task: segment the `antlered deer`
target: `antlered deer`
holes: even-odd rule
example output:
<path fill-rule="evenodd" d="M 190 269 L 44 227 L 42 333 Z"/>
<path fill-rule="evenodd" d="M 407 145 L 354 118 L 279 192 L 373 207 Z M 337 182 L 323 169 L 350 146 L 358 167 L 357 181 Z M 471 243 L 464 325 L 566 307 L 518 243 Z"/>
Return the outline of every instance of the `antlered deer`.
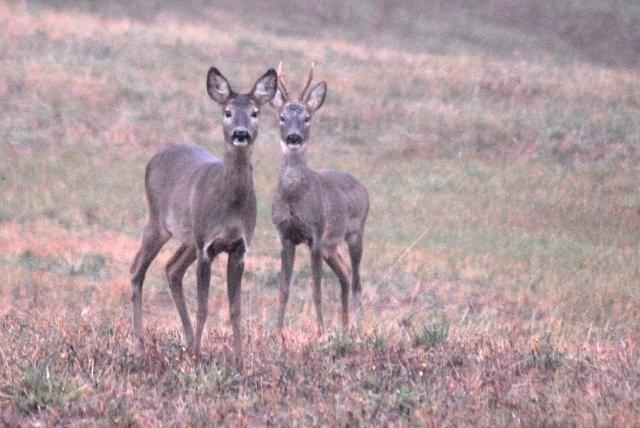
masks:
<path fill-rule="evenodd" d="M 156 154 L 146 166 L 145 183 L 149 212 L 148 223 L 144 230 L 141 247 L 136 256 L 131 269 L 132 278 L 133 330 L 137 352 L 143 352 L 142 309 L 142 286 L 147 269 L 163 245 L 173 236 L 182 244 L 166 265 L 166 275 L 174 301 L 181 319 L 187 343 L 193 354 L 199 354 L 203 329 L 207 315 L 211 263 L 220 252 L 228 252 L 227 277 L 227 288 L 236 359 L 241 364 L 240 300 L 242 275 L 244 270 L 244 254 L 252 239 L 256 222 L 256 200 L 253 181 L 251 160 L 252 146 L 258 134 L 258 118 L 261 106 L 272 100 L 276 92 L 278 78 L 273 68 L 259 78 L 250 93 L 242 94 L 234 92 L 226 78 L 214 67 L 207 74 L 207 90 L 210 97 L 223 107 L 224 160 L 220 161 L 204 149 L 193 145 L 174 145 Z M 182 280 L 186 270 L 196 260 L 197 290 L 197 321 L 195 337 L 185 303 Z"/>
<path fill-rule="evenodd" d="M 271 103 L 279 115 L 280 142 L 283 154 L 278 184 L 272 208 L 272 221 L 278 230 L 282 246 L 278 329 L 282 330 L 294 263 L 296 245 L 304 243 L 310 248 L 313 283 L 313 294 L 319 334 L 323 329 L 321 286 L 322 264 L 323 258 L 338 278 L 341 286 L 342 324 L 348 326 L 349 277 L 347 264 L 338 251 L 337 246 L 343 239 L 347 243 L 351 260 L 353 293 L 357 303 L 361 302 L 360 264 L 363 250 L 363 231 L 369 207 L 368 194 L 364 186 L 350 174 L 334 171 L 314 171 L 307 164 L 307 146 L 312 116 L 322 105 L 328 88 L 324 82 L 317 84 L 306 94 L 313 77 L 313 64 L 307 81 L 298 99 L 290 99 L 280 72 L 277 92 Z"/>

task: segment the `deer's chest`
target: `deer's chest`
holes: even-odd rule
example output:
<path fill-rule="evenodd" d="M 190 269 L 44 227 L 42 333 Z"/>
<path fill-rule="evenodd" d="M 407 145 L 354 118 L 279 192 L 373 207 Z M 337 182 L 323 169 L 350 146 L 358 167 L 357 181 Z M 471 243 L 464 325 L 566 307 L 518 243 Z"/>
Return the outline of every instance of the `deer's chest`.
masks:
<path fill-rule="evenodd" d="M 272 220 L 274 224 L 278 229 L 281 235 L 286 237 L 297 244 L 311 241 L 322 233 L 324 215 L 320 195 L 313 196 L 309 193 L 297 193 L 289 194 L 281 192 L 275 201 L 272 210 Z"/>
<path fill-rule="evenodd" d="M 233 247 L 237 242 L 243 241 L 247 247 L 252 239 L 256 222 L 256 201 L 254 192 L 247 192 L 239 196 L 230 187 L 225 195 L 226 197 L 217 199 L 211 198 L 194 210 L 194 224 L 200 225 L 199 229 L 195 231 L 196 239 L 200 244 L 215 243 L 215 247 L 224 251 Z"/>
<path fill-rule="evenodd" d="M 297 199 L 302 196 L 302 195 L 308 187 L 309 183 L 309 179 L 304 172 L 297 168 L 289 167 L 285 167 L 281 172 L 279 180 L 279 192 L 285 197 L 289 199 Z"/>

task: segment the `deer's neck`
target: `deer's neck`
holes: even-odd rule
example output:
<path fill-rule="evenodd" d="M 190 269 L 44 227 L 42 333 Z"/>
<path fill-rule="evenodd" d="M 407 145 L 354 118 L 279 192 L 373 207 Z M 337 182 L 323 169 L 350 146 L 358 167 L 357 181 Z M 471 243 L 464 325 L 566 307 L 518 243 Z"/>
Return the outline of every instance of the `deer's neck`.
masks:
<path fill-rule="evenodd" d="M 227 190 L 227 194 L 234 197 L 240 196 L 245 194 L 253 189 L 253 184 L 250 146 L 243 149 L 227 149 L 224 156 L 223 165 L 221 173 L 221 177 Z"/>
<path fill-rule="evenodd" d="M 285 150 L 283 156 L 280 174 L 279 184 L 280 190 L 285 196 L 294 196 L 300 194 L 308 185 L 308 177 L 310 173 L 310 169 L 307 165 L 307 158 L 305 150 Z"/>
<path fill-rule="evenodd" d="M 302 169 L 307 168 L 307 158 L 306 149 L 289 149 L 285 147 L 283 151 L 283 155 L 282 168 L 298 168 Z"/>

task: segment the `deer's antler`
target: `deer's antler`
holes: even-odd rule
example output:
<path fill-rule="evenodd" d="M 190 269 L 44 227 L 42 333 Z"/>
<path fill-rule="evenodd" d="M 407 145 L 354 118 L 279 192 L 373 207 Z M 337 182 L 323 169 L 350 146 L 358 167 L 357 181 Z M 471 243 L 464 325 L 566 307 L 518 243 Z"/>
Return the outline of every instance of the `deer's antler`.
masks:
<path fill-rule="evenodd" d="M 288 92 L 285 85 L 284 79 L 284 75 L 282 72 L 282 63 L 280 60 L 277 73 L 278 80 L 278 84 L 282 94 L 283 95 L 285 100 L 289 99 L 288 98 Z"/>
<path fill-rule="evenodd" d="M 313 61 L 312 60 L 311 66 L 306 83 L 305 84 L 299 97 L 300 102 L 304 101 L 304 97 L 312 81 L 313 77 L 313 73 L 315 65 Z"/>

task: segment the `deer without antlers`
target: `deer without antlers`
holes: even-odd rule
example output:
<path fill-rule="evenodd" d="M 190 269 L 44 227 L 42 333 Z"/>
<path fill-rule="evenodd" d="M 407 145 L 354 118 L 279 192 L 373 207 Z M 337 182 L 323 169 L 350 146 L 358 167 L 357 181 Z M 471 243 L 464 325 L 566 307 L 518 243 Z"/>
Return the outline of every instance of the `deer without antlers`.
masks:
<path fill-rule="evenodd" d="M 148 223 L 144 230 L 141 247 L 132 265 L 133 329 L 137 353 L 143 352 L 142 311 L 142 286 L 147 269 L 163 245 L 173 236 L 182 243 L 166 266 L 166 274 L 172 295 L 180 317 L 188 346 L 195 355 L 199 354 L 203 330 L 208 311 L 211 261 L 221 252 L 228 253 L 227 286 L 236 360 L 241 364 L 240 310 L 241 279 L 244 271 L 244 254 L 252 239 L 256 222 L 256 200 L 253 183 L 251 159 L 252 147 L 258 133 L 258 116 L 261 105 L 270 101 L 276 93 L 277 77 L 275 70 L 271 69 L 256 82 L 251 92 L 244 94 L 234 92 L 226 78 L 214 67 L 207 74 L 207 90 L 210 97 L 223 107 L 224 158 L 222 162 L 202 148 L 192 145 L 174 145 L 156 154 L 146 166 L 145 183 L 149 212 Z M 186 269 L 197 260 L 197 320 L 195 337 L 185 303 L 182 282 Z"/>
<path fill-rule="evenodd" d="M 323 329 L 321 286 L 322 264 L 323 259 L 337 276 L 341 287 L 342 321 L 344 327 L 348 326 L 349 270 L 347 263 L 337 250 L 338 244 L 344 239 L 347 243 L 351 261 L 353 293 L 357 303 L 361 305 L 361 286 L 359 269 L 362 256 L 364 227 L 369 207 L 368 193 L 363 185 L 350 174 L 336 171 L 315 171 L 307 166 L 307 146 L 312 116 L 323 104 L 327 89 L 326 83 L 322 82 L 316 85 L 307 93 L 313 78 L 313 63 L 303 90 L 297 99 L 290 99 L 281 71 L 280 64 L 278 88 L 271 104 L 279 113 L 280 142 L 283 154 L 278 184 L 272 208 L 272 221 L 278 230 L 282 246 L 278 328 L 282 330 L 294 263 L 296 245 L 304 243 L 310 248 L 313 283 L 313 295 L 319 334 Z"/>

